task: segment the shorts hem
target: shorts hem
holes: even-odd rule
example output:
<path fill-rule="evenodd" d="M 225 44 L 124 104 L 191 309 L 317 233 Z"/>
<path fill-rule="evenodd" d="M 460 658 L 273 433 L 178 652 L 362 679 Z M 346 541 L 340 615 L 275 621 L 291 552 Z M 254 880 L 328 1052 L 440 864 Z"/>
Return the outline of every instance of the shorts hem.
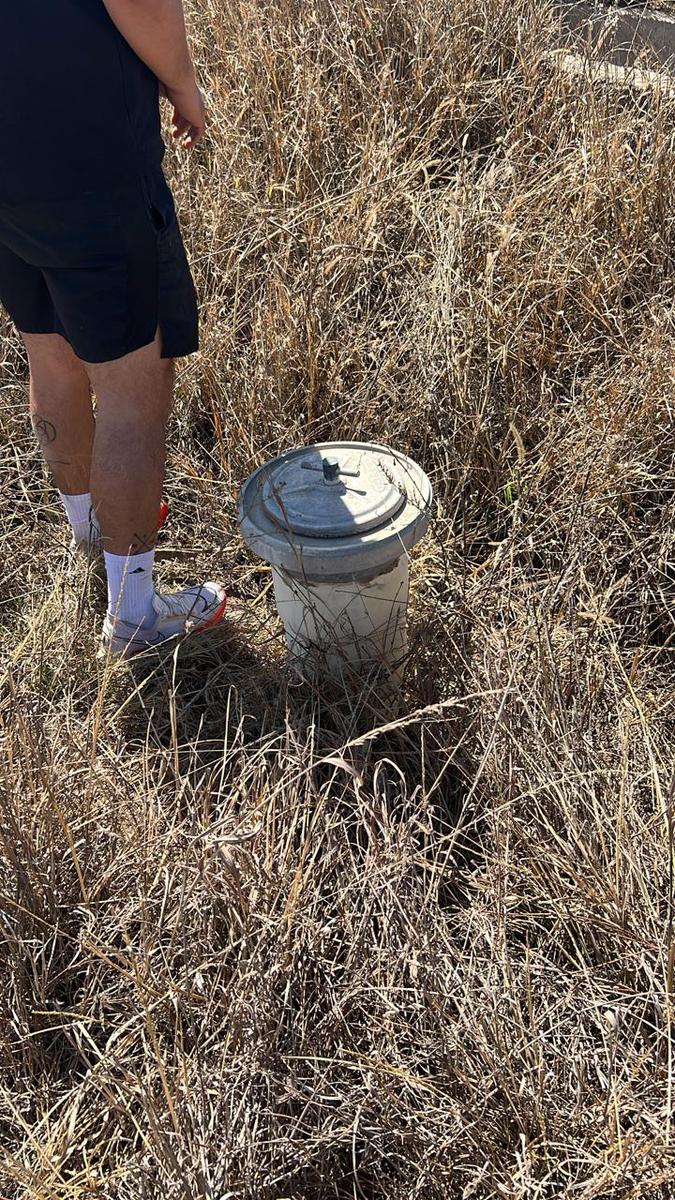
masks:
<path fill-rule="evenodd" d="M 151 345 L 155 340 L 156 334 L 151 337 L 139 341 L 135 340 L 117 353 L 107 353 L 102 357 L 99 352 L 94 357 L 84 356 L 70 343 L 75 354 L 82 362 L 95 365 L 117 361 Z M 166 360 L 187 357 L 198 352 L 200 348 L 198 341 L 180 343 L 162 338 L 160 328 L 160 358 Z"/>

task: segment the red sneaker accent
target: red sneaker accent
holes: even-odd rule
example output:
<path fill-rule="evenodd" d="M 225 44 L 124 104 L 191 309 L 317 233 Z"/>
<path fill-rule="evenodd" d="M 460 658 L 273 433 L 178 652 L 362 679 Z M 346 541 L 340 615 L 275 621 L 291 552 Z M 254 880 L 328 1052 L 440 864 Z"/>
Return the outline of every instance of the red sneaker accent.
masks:
<path fill-rule="evenodd" d="M 208 622 L 199 626 L 191 632 L 194 634 L 199 634 L 212 628 L 222 620 L 226 611 L 228 602 L 228 598 L 226 595 L 223 600 Z"/>

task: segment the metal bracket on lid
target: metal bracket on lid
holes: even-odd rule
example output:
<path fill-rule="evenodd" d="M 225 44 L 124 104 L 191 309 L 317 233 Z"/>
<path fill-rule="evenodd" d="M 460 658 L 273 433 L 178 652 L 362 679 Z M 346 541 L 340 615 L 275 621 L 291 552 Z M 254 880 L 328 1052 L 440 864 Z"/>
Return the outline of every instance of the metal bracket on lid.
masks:
<path fill-rule="evenodd" d="M 312 464 L 303 462 L 301 465 L 303 469 L 315 472 L 322 471 L 325 483 L 338 483 L 341 476 L 357 478 L 361 475 L 359 470 L 354 471 L 341 468 L 337 458 L 325 456 L 322 460 L 322 464 L 320 467 Z"/>

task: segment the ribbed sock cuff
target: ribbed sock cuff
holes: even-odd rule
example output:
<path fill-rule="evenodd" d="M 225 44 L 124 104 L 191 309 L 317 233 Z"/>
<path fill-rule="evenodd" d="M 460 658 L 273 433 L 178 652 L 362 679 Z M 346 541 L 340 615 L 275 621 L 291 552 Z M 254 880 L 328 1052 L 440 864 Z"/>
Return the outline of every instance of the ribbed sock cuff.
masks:
<path fill-rule="evenodd" d="M 100 539 L 101 532 L 92 503 L 90 492 L 76 495 L 70 495 L 58 492 L 76 542 L 81 543 L 95 542 Z"/>
<path fill-rule="evenodd" d="M 153 602 L 154 592 L 153 570 L 155 553 L 153 550 L 142 554 L 132 555 L 117 555 L 104 551 L 104 556 L 108 585 L 108 609 L 111 616 L 138 627 L 149 622 L 154 616 Z"/>

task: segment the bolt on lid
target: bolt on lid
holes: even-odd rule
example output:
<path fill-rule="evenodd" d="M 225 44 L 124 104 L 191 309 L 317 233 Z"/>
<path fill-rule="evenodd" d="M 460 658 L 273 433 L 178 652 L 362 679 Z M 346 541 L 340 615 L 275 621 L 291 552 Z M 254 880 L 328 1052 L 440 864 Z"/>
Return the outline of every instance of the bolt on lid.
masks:
<path fill-rule="evenodd" d="M 320 448 L 312 447 L 281 460 L 270 469 L 262 488 L 262 505 L 266 514 L 276 525 L 301 536 L 320 538 L 352 537 L 374 529 L 393 519 L 406 503 L 406 489 L 395 458 L 374 447 L 354 447 L 353 443 L 331 443 Z"/>

